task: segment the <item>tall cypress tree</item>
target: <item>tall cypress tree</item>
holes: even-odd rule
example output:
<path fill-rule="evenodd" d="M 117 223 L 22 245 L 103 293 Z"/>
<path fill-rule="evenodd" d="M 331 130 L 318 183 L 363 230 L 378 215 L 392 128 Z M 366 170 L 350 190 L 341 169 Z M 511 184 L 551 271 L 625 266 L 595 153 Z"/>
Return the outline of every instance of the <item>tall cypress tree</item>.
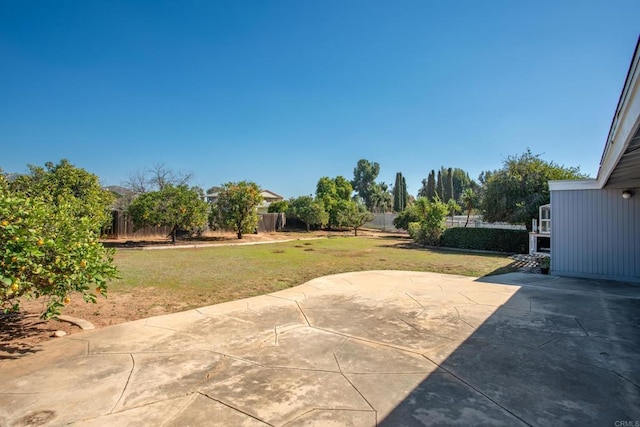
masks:
<path fill-rule="evenodd" d="M 442 177 L 442 169 L 440 169 L 437 174 L 436 187 L 436 193 L 438 197 L 441 201 L 444 199 L 444 187 Z"/>
<path fill-rule="evenodd" d="M 453 172 L 452 168 L 448 168 L 447 172 L 448 182 L 448 194 L 449 198 L 448 198 L 447 202 L 452 199 L 455 201 L 454 187 L 453 182 Z"/>
<path fill-rule="evenodd" d="M 434 200 L 435 198 L 436 192 L 435 171 L 431 170 L 430 174 L 428 176 L 426 187 L 426 192 L 425 196 L 430 200 Z"/>
<path fill-rule="evenodd" d="M 393 208 L 395 212 L 403 212 L 405 205 L 403 198 L 404 191 L 403 190 L 403 178 L 401 172 L 397 172 L 396 175 L 394 187 L 393 192 L 394 199 L 394 203 Z"/>
<path fill-rule="evenodd" d="M 409 194 L 407 188 L 406 181 L 404 177 L 402 177 L 402 194 L 403 206 L 403 210 L 404 210 L 409 202 Z"/>

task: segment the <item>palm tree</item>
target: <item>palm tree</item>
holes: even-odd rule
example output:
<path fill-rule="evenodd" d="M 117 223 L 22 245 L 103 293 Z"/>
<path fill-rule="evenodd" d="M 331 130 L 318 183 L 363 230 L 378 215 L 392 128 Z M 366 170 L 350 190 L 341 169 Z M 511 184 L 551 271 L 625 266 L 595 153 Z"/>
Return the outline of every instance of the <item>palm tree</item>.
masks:
<path fill-rule="evenodd" d="M 474 191 L 470 188 L 465 188 L 461 195 L 461 200 L 464 205 L 467 212 L 467 217 L 466 222 L 464 227 L 467 227 L 472 209 L 475 207 L 477 200 L 477 196 Z"/>

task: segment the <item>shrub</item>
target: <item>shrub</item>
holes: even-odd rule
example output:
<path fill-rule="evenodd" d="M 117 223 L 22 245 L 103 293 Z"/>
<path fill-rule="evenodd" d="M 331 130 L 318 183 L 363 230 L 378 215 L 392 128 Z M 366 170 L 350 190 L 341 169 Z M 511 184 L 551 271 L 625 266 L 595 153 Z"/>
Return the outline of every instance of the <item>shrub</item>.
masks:
<path fill-rule="evenodd" d="M 5 193 L 0 187 L 0 307 L 5 313 L 19 310 L 21 297 L 34 298 L 45 297 L 45 311 L 41 317 L 48 318 L 58 315 L 62 307 L 69 302 L 72 293 L 79 292 L 86 302 L 95 302 L 97 294 L 106 295 L 108 280 L 118 275 L 112 260 L 113 250 L 105 249 L 99 242 L 94 222 L 88 217 L 76 218 L 73 204 L 61 202 L 58 207 L 36 198 L 25 198 Z"/>
<path fill-rule="evenodd" d="M 528 232 L 524 230 L 493 229 L 487 228 L 448 228 L 443 234 L 441 240 L 441 245 L 445 247 L 476 250 L 486 250 L 511 253 L 527 253 L 528 247 Z"/>
<path fill-rule="evenodd" d="M 418 210 L 416 205 L 408 205 L 393 221 L 393 225 L 398 229 L 403 229 L 409 231 L 409 227 L 411 223 L 419 222 L 421 218 L 420 212 Z"/>

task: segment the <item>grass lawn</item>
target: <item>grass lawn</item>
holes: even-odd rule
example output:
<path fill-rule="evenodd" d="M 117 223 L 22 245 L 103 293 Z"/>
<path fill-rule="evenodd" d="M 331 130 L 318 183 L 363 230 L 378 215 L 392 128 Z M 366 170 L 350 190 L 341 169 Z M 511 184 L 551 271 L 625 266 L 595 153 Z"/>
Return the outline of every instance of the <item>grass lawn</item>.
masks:
<path fill-rule="evenodd" d="M 115 259 L 121 273 L 121 279 L 111 282 L 109 289 L 109 295 L 130 294 L 161 307 L 164 312 L 178 311 L 271 292 L 301 284 L 316 277 L 343 272 L 369 270 L 404 270 L 425 271 L 473 276 L 480 276 L 510 271 L 511 260 L 502 255 L 468 254 L 455 252 L 430 250 L 413 247 L 408 239 L 399 238 L 345 237 L 336 237 L 327 239 L 273 243 L 249 246 L 227 246 L 190 249 L 177 249 L 144 251 L 134 250 L 118 250 Z M 148 308 L 141 315 L 149 315 Z"/>

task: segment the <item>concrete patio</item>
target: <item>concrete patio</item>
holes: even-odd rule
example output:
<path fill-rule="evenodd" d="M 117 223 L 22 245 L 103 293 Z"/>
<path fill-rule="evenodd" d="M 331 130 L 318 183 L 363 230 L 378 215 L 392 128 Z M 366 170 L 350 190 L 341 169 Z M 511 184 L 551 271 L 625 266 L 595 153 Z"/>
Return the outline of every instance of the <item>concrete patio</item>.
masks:
<path fill-rule="evenodd" d="M 54 425 L 97 426 L 195 426 L 408 425 L 620 425 L 616 421 L 640 421 L 640 286 L 518 273 L 476 279 L 452 275 L 393 271 L 371 271 L 321 277 L 294 288 L 267 295 L 75 334 L 45 343 L 37 353 L 0 363 L 0 426 Z"/>

